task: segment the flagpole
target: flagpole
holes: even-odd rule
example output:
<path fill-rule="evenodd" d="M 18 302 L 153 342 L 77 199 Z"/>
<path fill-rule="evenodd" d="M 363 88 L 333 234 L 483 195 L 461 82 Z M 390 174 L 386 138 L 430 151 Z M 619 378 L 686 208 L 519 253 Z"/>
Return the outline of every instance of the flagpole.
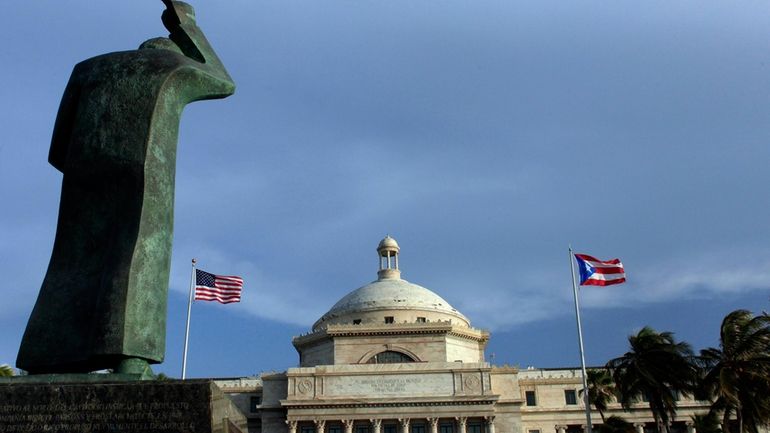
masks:
<path fill-rule="evenodd" d="M 190 323 L 191 311 L 191 307 L 193 299 L 193 293 L 195 285 L 196 275 L 196 260 L 194 257 L 192 260 L 192 269 L 189 293 L 189 297 L 188 304 L 186 326 L 183 353 L 182 370 L 181 378 L 183 381 L 186 377 L 186 369 Z"/>
<path fill-rule="evenodd" d="M 583 390 L 586 419 L 586 433 L 592 433 L 592 427 L 590 403 L 587 381 L 587 376 L 585 362 L 584 349 L 580 317 L 578 297 L 577 284 L 575 275 L 573 251 L 570 244 L 569 249 L 569 257 L 572 281 L 577 327 L 578 331 L 579 346 L 581 363 Z"/>

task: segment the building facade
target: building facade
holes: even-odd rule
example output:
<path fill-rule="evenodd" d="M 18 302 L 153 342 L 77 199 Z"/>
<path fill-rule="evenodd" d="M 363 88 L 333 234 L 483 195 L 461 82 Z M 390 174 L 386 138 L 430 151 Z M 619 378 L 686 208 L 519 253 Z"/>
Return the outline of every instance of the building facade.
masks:
<path fill-rule="evenodd" d="M 542 369 L 493 366 L 484 360 L 484 350 L 490 336 L 488 332 L 471 327 L 471 321 L 433 291 L 402 279 L 399 267 L 399 246 L 393 238 L 387 237 L 378 244 L 379 267 L 377 280 L 350 292 L 314 323 L 309 333 L 294 338 L 292 342 L 299 355 L 299 367 L 254 378 L 223 379 L 216 381 L 248 417 L 250 433 L 582 433 L 587 422 L 580 392 L 582 388 L 580 369 Z M 611 404 L 607 415 L 620 415 L 634 424 L 638 433 L 649 433 L 655 428 L 647 403 L 641 402 L 629 412 L 624 412 L 618 404 Z M 674 433 L 694 433 L 690 416 L 707 411 L 707 403 L 683 399 L 672 427 Z M 602 423 L 598 413 L 594 412 L 593 424 Z"/>

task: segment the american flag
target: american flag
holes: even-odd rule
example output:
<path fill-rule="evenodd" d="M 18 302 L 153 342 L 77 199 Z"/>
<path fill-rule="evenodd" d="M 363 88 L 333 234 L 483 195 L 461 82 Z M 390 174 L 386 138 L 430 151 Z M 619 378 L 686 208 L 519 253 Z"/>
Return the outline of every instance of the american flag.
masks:
<path fill-rule="evenodd" d="M 200 270 L 196 269 L 195 300 L 217 301 L 223 304 L 240 302 L 243 283 L 243 278 L 236 276 L 224 276 L 216 275 Z"/>
<path fill-rule="evenodd" d="M 602 261 L 588 255 L 582 254 L 574 254 L 578 263 L 580 278 L 580 285 L 589 285 L 604 286 L 622 283 L 626 281 L 624 267 L 619 259 L 615 259 L 607 261 Z"/>

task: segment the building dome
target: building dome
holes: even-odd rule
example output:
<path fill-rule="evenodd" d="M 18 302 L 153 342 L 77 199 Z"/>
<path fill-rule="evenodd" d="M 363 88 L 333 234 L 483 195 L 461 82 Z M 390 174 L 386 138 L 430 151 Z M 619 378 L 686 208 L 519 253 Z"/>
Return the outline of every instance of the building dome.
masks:
<path fill-rule="evenodd" d="M 382 323 L 389 320 L 393 323 L 438 322 L 451 322 L 458 325 L 471 327 L 468 319 L 437 294 L 426 288 L 401 279 L 398 267 L 398 256 L 400 249 L 397 242 L 391 236 L 386 236 L 379 244 L 377 249 L 381 267 L 378 272 L 378 279 L 349 293 L 341 299 L 312 326 L 314 331 L 332 324 Z"/>
<path fill-rule="evenodd" d="M 395 249 L 397 251 L 401 250 L 396 240 L 389 235 L 386 236 L 386 237 L 381 240 L 378 246 L 378 251 L 382 249 L 391 248 Z"/>

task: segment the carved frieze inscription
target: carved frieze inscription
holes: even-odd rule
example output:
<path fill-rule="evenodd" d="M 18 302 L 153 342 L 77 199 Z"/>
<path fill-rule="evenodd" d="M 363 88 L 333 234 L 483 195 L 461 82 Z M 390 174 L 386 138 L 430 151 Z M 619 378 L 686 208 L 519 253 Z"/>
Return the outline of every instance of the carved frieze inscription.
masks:
<path fill-rule="evenodd" d="M 453 395 L 453 377 L 451 373 L 426 374 L 403 374 L 381 375 L 351 376 L 330 376 L 325 378 L 325 395 L 330 396 L 410 396 Z"/>

